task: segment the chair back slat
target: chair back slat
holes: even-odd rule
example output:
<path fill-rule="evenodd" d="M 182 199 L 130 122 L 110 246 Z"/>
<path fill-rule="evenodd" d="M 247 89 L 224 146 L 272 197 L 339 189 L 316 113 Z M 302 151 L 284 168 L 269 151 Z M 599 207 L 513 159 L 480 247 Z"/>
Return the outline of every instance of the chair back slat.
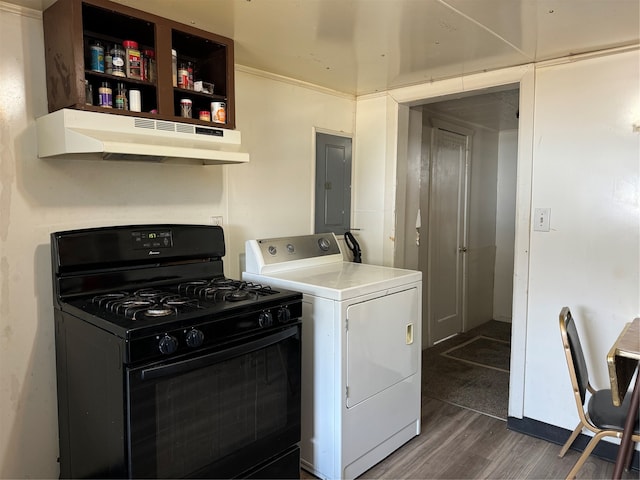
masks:
<path fill-rule="evenodd" d="M 580 340 L 576 326 L 569 309 L 565 307 L 562 311 L 561 316 L 561 321 L 564 326 L 564 332 L 566 332 L 566 340 L 569 344 L 571 355 L 572 365 L 569 365 L 570 374 L 576 378 L 571 381 L 576 383 L 583 405 L 586 398 L 586 393 L 589 382 L 588 371 L 587 366 L 581 345 Z"/>

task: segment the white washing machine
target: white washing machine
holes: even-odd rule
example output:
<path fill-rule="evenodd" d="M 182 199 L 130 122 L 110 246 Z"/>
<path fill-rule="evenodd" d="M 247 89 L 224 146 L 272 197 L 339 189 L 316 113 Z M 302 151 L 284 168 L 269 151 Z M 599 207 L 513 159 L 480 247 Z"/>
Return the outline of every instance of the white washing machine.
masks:
<path fill-rule="evenodd" d="M 303 293 L 302 372 L 302 426 L 301 457 L 302 467 L 316 476 L 327 479 L 356 478 L 405 443 L 420 433 L 421 379 L 421 272 L 355 263 L 345 262 L 334 234 L 317 234 L 302 236 L 247 241 L 243 279 Z"/>

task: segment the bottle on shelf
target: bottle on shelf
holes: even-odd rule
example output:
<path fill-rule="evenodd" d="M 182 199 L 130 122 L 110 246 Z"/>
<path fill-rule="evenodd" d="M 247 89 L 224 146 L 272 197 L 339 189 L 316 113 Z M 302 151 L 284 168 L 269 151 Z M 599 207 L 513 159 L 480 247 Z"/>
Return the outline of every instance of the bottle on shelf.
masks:
<path fill-rule="evenodd" d="M 112 55 L 111 50 L 107 44 L 104 49 L 104 65 L 105 73 L 108 74 L 113 74 L 113 70 Z"/>
<path fill-rule="evenodd" d="M 194 71 L 193 62 L 189 61 L 187 63 L 188 81 L 187 85 L 187 89 L 192 90 L 194 89 Z"/>
<path fill-rule="evenodd" d="M 177 53 L 175 49 L 172 49 L 172 63 L 173 87 L 177 87 L 178 83 L 177 81 L 178 77 L 177 62 Z"/>
<path fill-rule="evenodd" d="M 156 70 L 155 53 L 153 49 L 145 49 L 143 52 L 143 57 L 142 79 L 150 83 L 155 83 L 156 79 Z"/>
<path fill-rule="evenodd" d="M 93 105 L 93 89 L 91 84 L 88 79 L 87 81 L 85 78 L 85 104 L 88 105 Z"/>

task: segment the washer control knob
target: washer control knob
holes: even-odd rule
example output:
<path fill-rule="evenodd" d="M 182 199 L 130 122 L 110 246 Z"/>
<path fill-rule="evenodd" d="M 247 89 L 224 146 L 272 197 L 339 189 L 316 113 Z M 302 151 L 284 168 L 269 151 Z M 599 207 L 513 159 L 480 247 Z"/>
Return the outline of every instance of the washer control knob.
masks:
<path fill-rule="evenodd" d="M 204 335 L 202 331 L 195 328 L 191 328 L 186 334 L 185 338 L 186 344 L 190 347 L 195 348 L 200 347 L 203 343 L 204 339 Z"/>
<path fill-rule="evenodd" d="M 323 251 L 328 251 L 330 247 L 330 242 L 327 238 L 323 237 L 318 240 L 318 244 L 319 248 Z"/>
<path fill-rule="evenodd" d="M 158 346 L 161 353 L 166 355 L 174 353 L 178 347 L 178 342 L 175 337 L 168 334 L 165 334 L 160 340 Z"/>
<path fill-rule="evenodd" d="M 265 327 L 269 327 L 273 325 L 273 317 L 272 313 L 268 310 L 267 310 L 260 313 L 258 321 L 259 326 L 263 328 Z"/>
<path fill-rule="evenodd" d="M 280 323 L 287 323 L 291 318 L 291 313 L 288 307 L 284 306 L 279 309 L 277 314 L 277 318 Z"/>

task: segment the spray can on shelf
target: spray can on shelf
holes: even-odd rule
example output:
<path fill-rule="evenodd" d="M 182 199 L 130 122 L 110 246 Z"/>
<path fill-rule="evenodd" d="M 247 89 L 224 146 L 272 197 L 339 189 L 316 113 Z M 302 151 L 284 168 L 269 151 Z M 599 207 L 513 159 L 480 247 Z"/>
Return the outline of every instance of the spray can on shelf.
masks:
<path fill-rule="evenodd" d="M 101 42 L 96 41 L 91 44 L 90 49 L 90 66 L 91 70 L 100 73 L 104 73 L 104 48 Z"/>

